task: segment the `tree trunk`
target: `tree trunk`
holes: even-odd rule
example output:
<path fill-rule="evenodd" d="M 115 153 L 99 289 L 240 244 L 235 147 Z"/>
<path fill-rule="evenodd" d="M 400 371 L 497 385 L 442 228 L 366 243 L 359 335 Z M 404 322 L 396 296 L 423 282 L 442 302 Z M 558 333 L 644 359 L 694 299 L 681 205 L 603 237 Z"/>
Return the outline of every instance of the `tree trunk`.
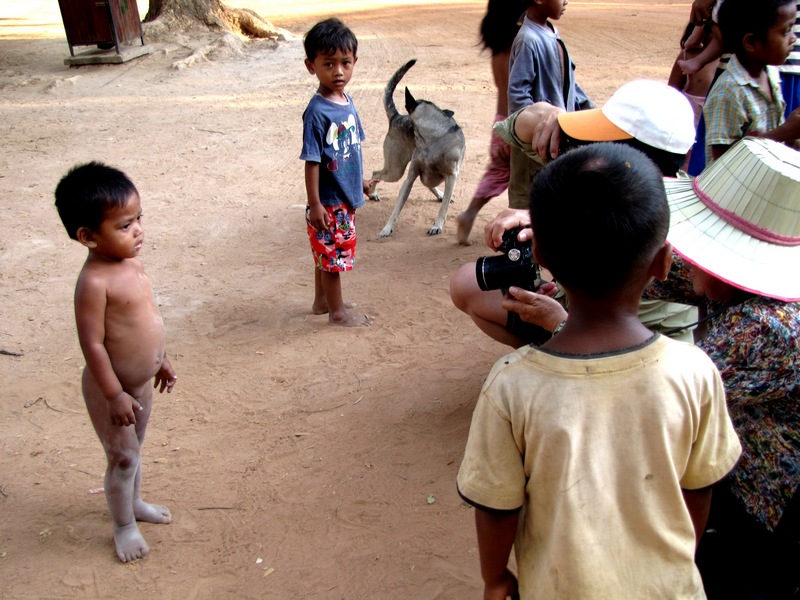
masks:
<path fill-rule="evenodd" d="M 269 22 L 263 19 L 252 10 L 232 8 L 225 5 L 219 0 L 149 0 L 149 8 L 143 22 L 162 25 L 166 31 L 184 31 L 199 27 L 216 31 L 237 33 L 253 38 L 265 38 L 279 40 L 285 39 L 285 32 L 276 28 Z"/>

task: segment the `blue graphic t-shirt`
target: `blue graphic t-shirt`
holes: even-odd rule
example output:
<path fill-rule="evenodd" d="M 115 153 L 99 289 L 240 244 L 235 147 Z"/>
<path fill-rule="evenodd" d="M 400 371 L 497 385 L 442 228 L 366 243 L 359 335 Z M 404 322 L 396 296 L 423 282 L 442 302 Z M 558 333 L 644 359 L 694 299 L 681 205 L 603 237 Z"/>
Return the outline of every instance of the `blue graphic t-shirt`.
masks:
<path fill-rule="evenodd" d="M 364 205 L 363 182 L 363 173 L 361 143 L 365 136 L 361 122 L 351 98 L 347 94 L 348 104 L 338 104 L 326 99 L 317 93 L 311 99 L 303 115 L 303 146 L 300 157 L 301 160 L 320 163 L 319 189 L 320 199 L 323 206 L 336 206 L 346 203 L 352 210 Z"/>

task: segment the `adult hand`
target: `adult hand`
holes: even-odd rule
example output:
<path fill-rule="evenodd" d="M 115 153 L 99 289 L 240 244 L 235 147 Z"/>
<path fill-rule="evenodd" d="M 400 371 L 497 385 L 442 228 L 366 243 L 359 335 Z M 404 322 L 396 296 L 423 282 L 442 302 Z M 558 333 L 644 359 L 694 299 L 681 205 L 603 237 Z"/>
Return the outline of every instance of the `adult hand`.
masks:
<path fill-rule="evenodd" d="M 525 228 L 518 234 L 518 240 L 522 242 L 528 241 L 532 239 L 532 230 L 530 227 L 530 218 L 528 210 L 508 208 L 499 213 L 494 219 L 485 225 L 484 230 L 485 242 L 488 247 L 496 251 L 501 244 L 503 235 L 508 230 L 517 227 L 521 227 Z"/>
<path fill-rule="evenodd" d="M 537 102 L 525 108 L 518 116 L 515 123 L 515 132 L 518 138 L 525 142 L 530 142 L 532 148 L 536 149 L 538 155 L 544 162 L 557 157 L 561 138 L 561 129 L 558 123 L 558 116 L 565 110 L 545 102 Z"/>
<path fill-rule="evenodd" d="M 567 318 L 567 312 L 558 301 L 547 294 L 552 290 L 550 286 L 541 293 L 528 291 L 518 287 L 512 286 L 503 301 L 502 306 L 504 310 L 517 313 L 523 321 L 539 326 L 551 332 Z"/>
<path fill-rule="evenodd" d="M 700 25 L 711 18 L 711 12 L 716 0 L 693 0 L 690 16 L 690 21 L 696 25 Z"/>

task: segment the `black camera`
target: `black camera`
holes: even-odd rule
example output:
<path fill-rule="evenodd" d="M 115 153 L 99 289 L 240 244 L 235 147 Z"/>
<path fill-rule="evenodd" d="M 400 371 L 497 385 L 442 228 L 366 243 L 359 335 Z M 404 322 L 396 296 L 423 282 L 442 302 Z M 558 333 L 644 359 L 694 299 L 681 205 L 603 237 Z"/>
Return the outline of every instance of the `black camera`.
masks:
<path fill-rule="evenodd" d="M 541 285 L 539 268 L 532 256 L 532 246 L 530 241 L 521 242 L 516 238 L 522 230 L 521 226 L 506 231 L 503 235 L 502 241 L 497 251 L 504 254 L 497 256 L 486 256 L 478 258 L 476 265 L 476 277 L 480 289 L 484 291 L 498 289 L 506 290 L 512 286 L 519 287 L 533 292 Z"/>

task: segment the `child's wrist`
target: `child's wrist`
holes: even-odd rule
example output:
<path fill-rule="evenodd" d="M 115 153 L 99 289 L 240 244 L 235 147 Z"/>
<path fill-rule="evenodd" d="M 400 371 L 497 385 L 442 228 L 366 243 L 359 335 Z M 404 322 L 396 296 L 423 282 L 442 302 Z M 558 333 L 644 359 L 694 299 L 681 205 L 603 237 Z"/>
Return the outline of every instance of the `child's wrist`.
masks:
<path fill-rule="evenodd" d="M 106 395 L 105 398 L 108 403 L 112 402 L 118 399 L 120 396 L 125 394 L 125 390 L 121 389 L 115 394 L 111 395 Z"/>

